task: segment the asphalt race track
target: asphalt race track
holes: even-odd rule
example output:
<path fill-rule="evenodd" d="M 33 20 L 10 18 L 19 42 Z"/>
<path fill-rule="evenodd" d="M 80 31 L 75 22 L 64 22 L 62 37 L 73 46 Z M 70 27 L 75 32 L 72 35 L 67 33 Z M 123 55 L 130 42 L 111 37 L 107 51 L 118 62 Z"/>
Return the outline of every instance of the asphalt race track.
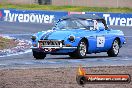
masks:
<path fill-rule="evenodd" d="M 0 56 L 0 69 L 9 68 L 37 68 L 41 67 L 46 68 L 50 68 L 67 67 L 78 67 L 79 65 L 91 67 L 96 66 L 128 66 L 132 65 L 132 27 L 127 27 L 111 26 L 110 28 L 118 29 L 122 30 L 125 34 L 127 40 L 127 44 L 123 46 L 120 50 L 118 57 L 108 57 L 106 53 L 92 54 L 88 54 L 86 58 L 82 59 L 72 59 L 68 57 L 70 56 L 64 55 L 47 55 L 47 57 L 43 60 L 36 60 L 33 58 L 31 50 L 29 49 L 27 52 L 19 54 L 7 56 Z M 25 39 L 30 41 L 30 38 L 32 34 L 39 31 L 51 29 L 51 25 L 49 24 L 44 24 L 26 23 L 20 23 L 0 22 L 0 34 L 2 34 L 17 38 L 18 39 Z"/>

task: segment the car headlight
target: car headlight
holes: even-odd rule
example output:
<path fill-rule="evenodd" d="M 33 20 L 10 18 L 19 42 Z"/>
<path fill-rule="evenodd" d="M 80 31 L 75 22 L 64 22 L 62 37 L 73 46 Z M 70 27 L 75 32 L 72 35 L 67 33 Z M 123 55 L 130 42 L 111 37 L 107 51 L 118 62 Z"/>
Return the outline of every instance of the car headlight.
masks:
<path fill-rule="evenodd" d="M 32 36 L 31 38 L 34 42 L 36 40 L 36 36 Z"/>
<path fill-rule="evenodd" d="M 68 39 L 72 42 L 75 40 L 75 36 L 71 35 L 70 35 Z"/>

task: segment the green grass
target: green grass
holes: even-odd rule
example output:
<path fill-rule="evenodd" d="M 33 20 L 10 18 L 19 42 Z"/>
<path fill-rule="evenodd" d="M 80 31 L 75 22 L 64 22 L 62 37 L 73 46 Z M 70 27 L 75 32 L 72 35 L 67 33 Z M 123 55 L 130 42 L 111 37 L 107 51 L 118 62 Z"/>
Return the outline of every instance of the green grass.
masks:
<path fill-rule="evenodd" d="M 132 12 L 132 8 L 114 8 L 100 7 L 90 7 L 76 6 L 60 6 L 46 5 L 39 5 L 35 4 L 31 5 L 22 5 L 14 4 L 16 5 L 10 4 L 0 4 L 0 8 L 11 9 L 11 8 L 14 9 L 22 9 L 26 10 L 24 9 L 29 10 L 51 10 L 55 11 L 53 10 L 58 11 L 73 11 L 84 12 L 82 11 L 87 12 L 118 12 L 131 13 Z"/>
<path fill-rule="evenodd" d="M 11 48 L 17 46 L 18 42 L 14 41 L 14 40 L 1 37 L 0 38 L 0 50 Z"/>

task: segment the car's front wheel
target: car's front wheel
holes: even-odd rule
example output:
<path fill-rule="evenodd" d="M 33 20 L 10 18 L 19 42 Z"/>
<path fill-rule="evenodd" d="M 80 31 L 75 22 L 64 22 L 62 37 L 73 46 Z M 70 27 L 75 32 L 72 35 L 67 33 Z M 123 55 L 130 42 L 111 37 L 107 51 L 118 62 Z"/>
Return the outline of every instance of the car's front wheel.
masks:
<path fill-rule="evenodd" d="M 70 57 L 75 58 L 84 58 L 86 56 L 87 50 L 87 42 L 85 40 L 81 40 L 78 45 L 77 50 L 74 52 L 69 54 Z"/>
<path fill-rule="evenodd" d="M 110 50 L 107 52 L 108 56 L 112 57 L 116 57 L 118 55 L 120 47 L 119 46 L 119 40 L 115 39 Z"/>
<path fill-rule="evenodd" d="M 47 55 L 42 52 L 39 52 L 32 50 L 34 58 L 37 59 L 44 59 L 46 56 Z"/>

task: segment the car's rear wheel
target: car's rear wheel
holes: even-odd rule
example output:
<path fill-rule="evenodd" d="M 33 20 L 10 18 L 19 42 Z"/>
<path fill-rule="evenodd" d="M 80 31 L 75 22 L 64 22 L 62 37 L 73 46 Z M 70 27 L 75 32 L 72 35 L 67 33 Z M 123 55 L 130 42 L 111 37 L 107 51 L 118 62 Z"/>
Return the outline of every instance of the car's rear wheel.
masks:
<path fill-rule="evenodd" d="M 75 58 L 84 58 L 86 56 L 87 50 L 87 42 L 85 40 L 81 40 L 78 45 L 77 50 L 72 53 L 69 54 L 70 57 Z"/>
<path fill-rule="evenodd" d="M 108 56 L 112 57 L 116 57 L 118 55 L 120 47 L 119 46 L 119 40 L 117 39 L 115 39 L 110 50 L 107 52 Z"/>
<path fill-rule="evenodd" d="M 38 52 L 33 50 L 32 53 L 33 51 L 33 55 L 35 59 L 44 59 L 46 56 L 47 55 L 42 52 Z"/>

